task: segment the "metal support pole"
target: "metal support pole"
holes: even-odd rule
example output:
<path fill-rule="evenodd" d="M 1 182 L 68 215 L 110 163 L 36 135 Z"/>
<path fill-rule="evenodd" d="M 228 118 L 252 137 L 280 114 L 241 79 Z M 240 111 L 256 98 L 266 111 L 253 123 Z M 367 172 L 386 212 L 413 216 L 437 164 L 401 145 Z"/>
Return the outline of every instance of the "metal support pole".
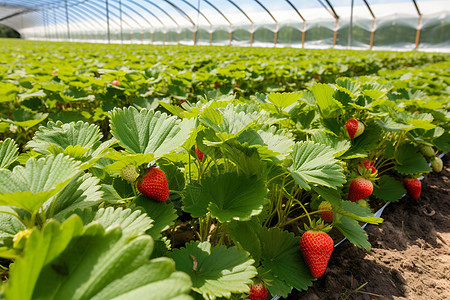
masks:
<path fill-rule="evenodd" d="M 196 33 L 197 27 L 195 23 L 193 26 L 193 44 L 196 45 Z"/>
<path fill-rule="evenodd" d="M 354 4 L 354 0 L 351 0 L 351 8 L 350 23 L 348 35 L 348 48 L 350 48 L 351 47 L 352 37 L 353 18 Z"/>
<path fill-rule="evenodd" d="M 119 7 L 120 23 L 120 32 L 121 42 L 123 45 L 123 33 L 122 16 L 122 4 L 121 0 L 119 0 Z"/>
<path fill-rule="evenodd" d="M 372 50 L 373 46 L 374 37 L 375 25 L 375 19 L 373 19 L 372 24 L 371 30 L 370 43 L 370 48 L 368 49 Z"/>
<path fill-rule="evenodd" d="M 250 36 L 250 46 L 254 45 L 253 44 L 254 30 L 254 25 L 255 24 L 251 23 Z"/>
<path fill-rule="evenodd" d="M 109 20 L 110 22 L 109 15 L 109 1 L 107 0 L 105 0 L 106 10 L 107 31 L 107 35 L 108 45 L 110 42 L 110 38 L 111 40 L 110 33 L 110 24 Z"/>
<path fill-rule="evenodd" d="M 333 39 L 333 48 L 335 47 L 336 43 L 337 35 L 338 23 L 339 19 L 336 19 L 334 32 Z"/>
<path fill-rule="evenodd" d="M 274 47 L 276 47 L 277 41 L 278 24 L 277 22 L 275 25 L 274 40 Z"/>
<path fill-rule="evenodd" d="M 71 38 L 70 35 L 69 18 L 68 9 L 68 4 L 67 0 L 65 0 L 65 8 L 66 16 L 67 32 L 68 40 L 70 41 Z"/>
<path fill-rule="evenodd" d="M 417 12 L 419 16 L 418 19 L 418 21 L 416 33 L 415 46 L 414 50 L 417 50 L 419 45 L 420 37 L 421 26 L 422 20 L 422 15 L 417 4 L 415 0 L 412 0 L 416 9 Z"/>
<path fill-rule="evenodd" d="M 306 25 L 306 21 L 303 22 L 302 31 L 302 48 L 304 48 L 305 38 Z"/>

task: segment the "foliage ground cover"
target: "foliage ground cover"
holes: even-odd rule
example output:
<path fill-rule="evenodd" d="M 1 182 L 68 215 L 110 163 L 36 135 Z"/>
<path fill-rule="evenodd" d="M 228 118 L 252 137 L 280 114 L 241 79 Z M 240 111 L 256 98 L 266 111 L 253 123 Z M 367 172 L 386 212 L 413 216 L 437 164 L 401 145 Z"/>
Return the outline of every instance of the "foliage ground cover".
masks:
<path fill-rule="evenodd" d="M 291 287 L 304 291 L 316 281 L 302 255 L 300 236 L 304 224 L 308 229 L 338 232 L 359 248 L 370 250 L 371 245 L 359 222 L 382 223 L 372 214 L 377 204 L 384 201 L 397 202 L 409 189 L 403 182 L 434 170 L 428 164 L 450 147 L 449 121 L 450 65 L 447 55 L 441 54 L 241 48 L 164 46 L 158 47 L 132 45 L 113 49 L 105 45 L 25 42 L 3 46 L 0 70 L 0 225 L 0 253 L 4 275 L 3 293 L 9 299 L 125 299 L 158 295 L 157 299 L 187 299 L 246 298 L 253 282 L 262 281 L 272 295 L 288 296 Z M 349 120 L 360 127 L 349 135 Z M 147 174 L 158 173 L 158 178 L 142 178 Z"/>

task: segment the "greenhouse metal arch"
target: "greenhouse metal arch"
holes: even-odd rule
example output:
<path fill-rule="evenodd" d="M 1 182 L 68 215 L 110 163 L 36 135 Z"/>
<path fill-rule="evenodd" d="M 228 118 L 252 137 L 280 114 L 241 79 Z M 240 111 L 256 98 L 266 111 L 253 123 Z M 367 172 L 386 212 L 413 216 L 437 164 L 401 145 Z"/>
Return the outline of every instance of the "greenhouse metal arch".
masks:
<path fill-rule="evenodd" d="M 24 39 L 38 40 L 69 41 L 107 43 L 177 44 L 192 45 L 217 45 L 294 47 L 310 48 L 399 49 L 435 49 L 440 50 L 450 48 L 450 2 L 443 0 L 399 0 L 395 1 L 377 0 L 319 0 L 311 1 L 289 0 L 280 1 L 258 0 L 61 0 L 0 0 L 0 24 L 8 26 L 19 32 Z"/>

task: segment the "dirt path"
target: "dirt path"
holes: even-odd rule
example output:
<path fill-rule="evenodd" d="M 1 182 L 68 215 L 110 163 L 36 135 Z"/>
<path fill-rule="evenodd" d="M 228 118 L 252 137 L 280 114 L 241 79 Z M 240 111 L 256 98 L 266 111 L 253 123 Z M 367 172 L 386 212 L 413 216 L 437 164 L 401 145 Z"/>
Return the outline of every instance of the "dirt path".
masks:
<path fill-rule="evenodd" d="M 449 158 L 444 158 L 444 169 L 440 174 L 432 173 L 428 174 L 423 181 L 421 197 L 415 200 L 407 196 L 397 203 L 393 203 L 387 207 L 382 216 L 385 220 L 380 226 L 370 225 L 366 228 L 370 241 L 373 246 L 372 250 L 368 252 L 357 248 L 347 241 L 335 249 L 330 260 L 326 273 L 306 293 L 293 292 L 289 299 L 378 299 L 439 300 L 450 299 L 450 162 Z M 366 283 L 357 294 L 348 292 L 357 288 Z"/>

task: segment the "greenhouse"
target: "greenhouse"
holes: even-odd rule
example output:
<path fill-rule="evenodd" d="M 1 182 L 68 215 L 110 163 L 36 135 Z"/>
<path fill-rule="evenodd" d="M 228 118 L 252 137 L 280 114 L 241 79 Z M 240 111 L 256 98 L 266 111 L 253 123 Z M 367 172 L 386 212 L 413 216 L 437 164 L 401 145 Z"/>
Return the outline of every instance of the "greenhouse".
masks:
<path fill-rule="evenodd" d="M 112 43 L 177 44 L 193 45 L 286 46 L 306 48 L 351 47 L 357 49 L 417 49 L 419 45 L 423 49 L 445 49 L 449 48 L 450 6 L 447 0 L 425 1 L 408 1 L 370 0 L 348 1 L 344 0 L 284 1 L 232 0 L 213 1 L 175 0 L 168 1 L 98 0 L 85 1 L 75 0 L 39 0 L 17 1 L 0 1 L 1 12 L 0 23 L 15 28 L 25 39 L 42 39 L 52 41 L 70 41 Z"/>
<path fill-rule="evenodd" d="M 450 0 L 25 0 L 0 0 L 0 279 L 0 299 L 13 300 L 199 300 L 246 299 L 255 300 L 302 299 L 371 300 L 376 299 L 449 300 L 450 201 Z"/>

